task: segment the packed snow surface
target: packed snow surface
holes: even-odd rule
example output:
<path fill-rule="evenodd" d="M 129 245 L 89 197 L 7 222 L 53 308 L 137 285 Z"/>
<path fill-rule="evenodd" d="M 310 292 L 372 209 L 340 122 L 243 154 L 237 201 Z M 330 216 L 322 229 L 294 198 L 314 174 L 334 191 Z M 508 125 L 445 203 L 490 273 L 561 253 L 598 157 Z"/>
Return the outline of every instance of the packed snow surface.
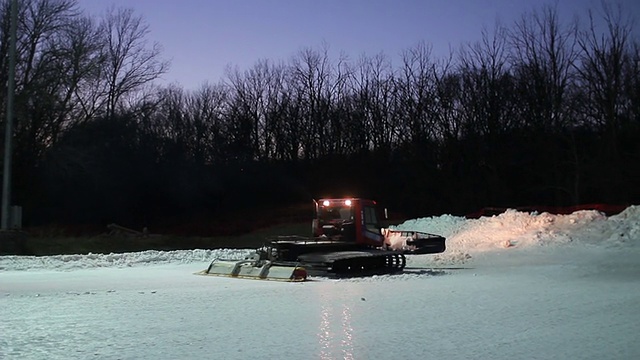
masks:
<path fill-rule="evenodd" d="M 608 217 L 596 211 L 581 211 L 568 215 L 526 213 L 511 210 L 497 216 L 468 219 L 448 215 L 410 220 L 396 227 L 443 235 L 447 238 L 447 249 L 443 254 L 411 256 L 404 274 L 339 280 L 319 278 L 300 284 L 194 276 L 215 258 L 244 258 L 251 250 L 236 249 L 45 256 L 0 256 L 0 359 L 211 359 L 279 358 L 300 359 L 427 359 L 640 359 L 640 260 L 640 207 L 633 205 L 620 214 Z"/>

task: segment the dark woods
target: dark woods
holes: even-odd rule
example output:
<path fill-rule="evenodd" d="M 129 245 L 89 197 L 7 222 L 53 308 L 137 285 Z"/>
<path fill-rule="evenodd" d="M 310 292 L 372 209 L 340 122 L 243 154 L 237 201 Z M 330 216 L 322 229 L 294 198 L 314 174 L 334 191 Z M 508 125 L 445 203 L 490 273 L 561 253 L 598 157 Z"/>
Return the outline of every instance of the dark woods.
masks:
<path fill-rule="evenodd" d="M 310 210 L 313 197 L 346 195 L 372 197 L 410 217 L 446 213 L 463 214 L 487 206 L 566 205 L 595 202 L 640 203 L 640 47 L 633 24 L 622 9 L 608 3 L 581 18 L 579 23 L 561 21 L 553 7 L 543 7 L 512 24 L 484 32 L 481 42 L 466 45 L 446 58 L 435 58 L 426 42 L 406 50 L 397 64 L 385 55 L 332 59 L 327 48 L 302 50 L 286 62 L 261 60 L 248 70 L 228 70 L 225 80 L 188 91 L 176 85 L 154 86 L 169 64 L 161 58 L 160 46 L 147 41 L 149 30 L 141 17 L 128 10 L 111 9 L 101 18 L 87 18 L 72 0 L 20 0 L 12 204 L 23 205 L 25 225 L 92 225 L 102 228 L 111 221 L 131 227 L 214 233 L 225 220 L 272 218 L 291 205 L 304 203 Z M 0 79 L 6 84 L 9 17 L 9 2 L 4 0 L 0 22 Z M 6 87 L 0 88 L 4 123 Z"/>

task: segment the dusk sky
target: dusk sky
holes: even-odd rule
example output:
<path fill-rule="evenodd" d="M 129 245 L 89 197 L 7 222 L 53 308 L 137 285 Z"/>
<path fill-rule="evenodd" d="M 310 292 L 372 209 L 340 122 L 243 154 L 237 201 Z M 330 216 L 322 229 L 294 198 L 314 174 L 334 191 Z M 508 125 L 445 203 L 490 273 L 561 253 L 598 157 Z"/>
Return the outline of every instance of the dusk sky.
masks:
<path fill-rule="evenodd" d="M 143 17 L 150 29 L 149 40 L 159 42 L 163 48 L 163 58 L 171 61 L 171 69 L 162 79 L 162 83 L 176 83 L 187 89 L 196 89 L 206 81 L 214 83 L 222 79 L 227 65 L 236 66 L 242 71 L 249 69 L 260 59 L 286 62 L 303 48 L 322 49 L 323 43 L 328 45 L 330 57 L 335 61 L 342 52 L 354 61 L 363 54 L 372 55 L 382 52 L 392 58 L 394 68 L 399 65 L 399 53 L 423 42 L 432 46 L 434 56 L 444 58 L 452 48 L 455 52 L 462 44 L 478 41 L 483 26 L 492 28 L 497 19 L 509 27 L 524 14 L 546 3 L 556 3 L 542 0 L 180 0 L 77 0 L 81 8 L 93 15 L 100 15 L 110 6 L 130 8 Z M 557 0 L 559 14 L 565 22 L 577 15 L 586 23 L 586 9 L 600 10 L 600 0 Z M 621 0 L 623 8 L 636 19 L 636 39 L 640 22 L 640 0 Z"/>

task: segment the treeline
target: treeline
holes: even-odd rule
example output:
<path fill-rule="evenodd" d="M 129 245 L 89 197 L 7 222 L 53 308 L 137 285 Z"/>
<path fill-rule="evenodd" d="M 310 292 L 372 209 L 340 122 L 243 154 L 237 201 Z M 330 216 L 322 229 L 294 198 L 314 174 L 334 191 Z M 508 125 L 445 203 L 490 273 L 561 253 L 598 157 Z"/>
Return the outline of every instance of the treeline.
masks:
<path fill-rule="evenodd" d="M 162 58 L 159 45 L 147 42 L 148 28 L 141 17 L 126 9 L 110 9 L 100 18 L 86 17 L 72 0 L 22 0 L 19 7 L 13 202 L 23 206 L 26 225 L 119 223 L 130 226 L 183 227 L 210 233 L 222 220 L 237 219 L 251 209 L 268 218 L 285 205 L 309 201 L 320 196 L 369 196 L 411 217 L 445 213 L 465 214 L 485 206 L 564 205 L 593 202 L 636 203 L 640 202 L 640 52 L 637 30 L 622 8 L 603 1 L 601 8 L 586 13 L 581 23 L 560 21 L 555 7 L 543 6 L 510 24 L 483 31 L 481 42 L 464 45 L 445 58 L 435 58 L 426 42 L 403 51 L 399 65 L 386 55 L 330 58 L 328 48 L 301 50 L 287 61 L 261 60 L 248 70 L 230 69 L 223 80 L 188 91 L 178 85 L 160 86 L 156 82 L 169 66 Z M 2 1 L 0 49 L 0 78 L 6 83 L 9 24 L 9 1 Z"/>

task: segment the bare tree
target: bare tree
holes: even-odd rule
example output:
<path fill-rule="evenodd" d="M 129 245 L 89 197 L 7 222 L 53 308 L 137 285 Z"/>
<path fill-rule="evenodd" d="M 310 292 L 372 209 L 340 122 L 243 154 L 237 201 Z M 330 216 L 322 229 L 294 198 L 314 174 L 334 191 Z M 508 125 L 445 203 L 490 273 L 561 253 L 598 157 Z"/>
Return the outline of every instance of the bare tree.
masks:
<path fill-rule="evenodd" d="M 508 39 L 506 29 L 497 22 L 491 34 L 485 27 L 482 31 L 482 39 L 478 42 L 466 46 L 461 49 L 459 60 L 462 91 L 460 92 L 461 100 L 461 116 L 464 120 L 461 130 L 468 134 L 493 136 L 506 130 L 516 128 L 514 112 L 512 78 L 510 74 Z"/>
<path fill-rule="evenodd" d="M 236 162 L 241 163 L 256 160 L 260 157 L 260 139 L 259 134 L 264 127 L 264 119 L 259 112 L 259 108 L 262 101 L 262 88 L 253 86 L 251 82 L 258 84 L 262 82 L 261 76 L 264 74 L 260 71 L 255 71 L 242 74 L 237 70 L 232 73 L 228 73 L 230 93 L 229 106 L 227 114 L 228 147 L 227 154 L 230 162 Z"/>
<path fill-rule="evenodd" d="M 49 56 L 51 41 L 56 41 L 55 35 L 68 25 L 74 17 L 79 15 L 75 1 L 71 0 L 32 0 L 23 2 L 21 12 L 21 32 L 20 57 L 22 84 L 26 85 L 33 79 L 42 74 L 38 71 L 43 71 L 42 56 Z"/>
<path fill-rule="evenodd" d="M 579 200 L 579 185 L 581 164 L 576 153 L 577 147 L 571 136 L 576 124 L 572 91 L 576 80 L 575 63 L 579 54 L 577 46 L 577 18 L 567 23 L 560 23 L 557 6 L 544 5 L 541 9 L 523 15 L 510 34 L 512 63 L 516 94 L 519 103 L 517 116 L 520 122 L 519 126 L 526 132 L 528 140 L 520 150 L 523 159 L 528 159 L 522 166 L 529 178 L 536 179 L 527 191 L 545 194 L 549 200 L 559 202 Z M 539 152 L 539 156 L 549 159 L 543 162 L 525 155 L 535 149 Z"/>
<path fill-rule="evenodd" d="M 395 116 L 393 110 L 395 81 L 389 57 L 380 53 L 371 57 L 363 56 L 359 61 L 351 78 L 350 92 L 355 106 L 349 110 L 364 118 L 365 132 L 370 135 L 369 144 L 366 148 L 371 149 L 382 148 L 389 151 L 399 139 L 399 118 Z"/>
<path fill-rule="evenodd" d="M 434 115 L 434 124 L 436 128 L 436 140 L 440 142 L 452 139 L 457 139 L 461 133 L 461 118 L 460 114 L 461 108 L 461 97 L 462 89 L 461 78 L 454 67 L 453 53 L 450 53 L 448 57 L 439 61 L 433 69 L 434 88 L 435 100 L 433 113 Z"/>
<path fill-rule="evenodd" d="M 622 114 L 626 109 L 627 103 L 625 97 L 624 70 L 629 67 L 633 49 L 630 37 L 633 26 L 633 20 L 624 16 L 623 10 L 620 6 L 614 7 L 609 3 L 602 1 L 602 18 L 606 27 L 603 32 L 599 31 L 593 11 L 589 10 L 589 27 L 581 32 L 578 42 L 582 51 L 578 68 L 581 85 L 586 90 L 581 93 L 588 100 L 584 103 L 588 109 L 585 115 L 589 123 L 593 124 L 608 134 L 611 148 L 615 154 L 617 134 L 623 119 Z"/>
<path fill-rule="evenodd" d="M 94 18 L 83 17 L 75 20 L 69 30 L 67 38 L 69 48 L 74 57 L 73 61 L 69 65 L 72 71 L 70 75 L 76 84 L 68 89 L 73 93 L 74 110 L 72 122 L 85 122 L 104 114 L 106 105 L 105 96 L 107 89 L 104 80 L 104 64 L 106 60 L 104 49 L 103 34 Z"/>
<path fill-rule="evenodd" d="M 116 9 L 111 7 L 104 16 L 100 28 L 104 43 L 103 53 L 104 59 L 103 69 L 101 75 L 101 83 L 96 85 L 105 91 L 104 97 L 105 115 L 109 117 L 113 116 L 123 96 L 131 92 L 135 91 L 157 79 L 168 70 L 169 63 L 160 58 L 161 48 L 158 43 L 148 44 L 146 38 L 150 31 L 148 25 L 144 22 L 142 17 L 135 15 L 132 9 Z"/>
<path fill-rule="evenodd" d="M 279 119 L 275 118 L 272 109 L 277 106 L 278 95 L 283 89 L 283 65 L 275 65 L 267 60 L 260 60 L 250 69 L 241 74 L 238 70 L 226 72 L 231 92 L 233 117 L 232 121 L 243 119 L 247 122 L 246 126 L 235 128 L 239 130 L 248 131 L 250 126 L 250 133 L 242 138 L 250 138 L 252 149 L 253 157 L 264 160 L 271 157 L 274 151 L 274 140 L 272 131 L 279 127 Z"/>
<path fill-rule="evenodd" d="M 582 51 L 577 68 L 579 75 L 579 95 L 581 114 L 587 126 L 594 128 L 596 132 L 603 140 L 598 147 L 600 151 L 593 154 L 596 171 L 591 178 L 591 186 L 599 188 L 608 196 L 624 193 L 628 186 L 624 186 L 625 174 L 622 150 L 624 146 L 621 140 L 628 135 L 624 133 L 633 129 L 631 125 L 634 99 L 634 91 L 637 95 L 638 77 L 637 52 L 632 39 L 633 19 L 627 16 L 620 5 L 615 6 L 603 0 L 600 20 L 604 23 L 604 29 L 598 28 L 594 12 L 590 10 L 588 27 L 580 32 L 578 43 Z"/>
<path fill-rule="evenodd" d="M 204 84 L 201 88 L 190 94 L 187 99 L 186 106 L 186 115 L 193 129 L 190 137 L 188 141 L 191 155 L 196 164 L 202 165 L 211 164 L 222 162 L 224 155 L 224 151 L 228 137 L 226 133 L 225 113 L 228 95 L 225 87 L 220 84 L 215 85 L 209 84 Z"/>
<path fill-rule="evenodd" d="M 578 55 L 576 44 L 577 19 L 565 25 L 559 21 L 557 8 L 545 4 L 540 11 L 524 14 L 520 20 L 515 23 L 515 29 L 511 32 L 512 62 L 516 76 L 519 80 L 519 96 L 524 100 L 521 117 L 529 127 L 540 129 L 562 128 L 567 125 L 569 112 L 568 101 L 569 97 L 568 90 L 573 78 L 574 63 Z"/>
<path fill-rule="evenodd" d="M 624 71 L 625 77 L 624 83 L 625 85 L 625 93 L 629 100 L 629 105 L 628 114 L 631 124 L 635 124 L 636 127 L 640 125 L 640 43 L 637 38 L 635 40 L 630 55 L 629 62 L 628 60 Z"/>
<path fill-rule="evenodd" d="M 506 29 L 501 23 L 496 22 L 492 30 L 483 27 L 480 41 L 464 45 L 459 51 L 457 72 L 450 76 L 459 81 L 458 88 L 453 90 L 458 96 L 453 99 L 458 101 L 456 116 L 443 123 L 452 125 L 443 133 L 446 141 L 442 150 L 446 155 L 441 165 L 449 176 L 466 179 L 473 173 L 474 181 L 463 180 L 459 197 L 454 201 L 501 203 L 503 195 L 511 190 L 513 177 L 507 170 L 511 164 L 510 154 L 518 150 L 504 151 L 505 139 L 514 136 L 513 85 L 508 58 L 508 39 Z"/>
<path fill-rule="evenodd" d="M 296 150 L 299 145 L 298 133 L 300 126 L 300 120 L 296 115 L 292 116 L 293 95 L 288 87 L 290 74 L 287 67 L 284 63 L 275 63 L 265 60 L 260 60 L 245 76 L 252 94 L 249 98 L 253 99 L 255 118 L 258 122 L 255 129 L 258 139 L 260 158 L 264 161 L 269 161 L 274 159 L 281 160 L 286 159 L 291 160 L 298 159 Z"/>
<path fill-rule="evenodd" d="M 42 155 L 44 150 L 56 140 L 73 107 L 72 93 L 77 81 L 72 75 L 72 64 L 76 55 L 69 47 L 69 34 L 73 32 L 74 20 L 80 15 L 73 0 L 31 0 L 21 2 L 18 12 L 19 24 L 18 35 L 16 78 L 16 114 L 17 120 L 15 129 L 16 143 L 16 156 L 20 158 L 21 166 L 32 166 Z M 6 71 L 2 70 L 2 77 L 6 79 Z"/>
<path fill-rule="evenodd" d="M 402 64 L 398 74 L 397 87 L 397 99 L 398 103 L 395 107 L 400 117 L 405 119 L 403 129 L 406 136 L 405 140 L 421 142 L 436 138 L 436 129 L 432 112 L 435 101 L 435 95 L 434 88 L 435 84 L 434 73 L 436 65 L 432 57 L 432 48 L 424 43 L 420 43 L 414 47 L 404 51 L 402 57 Z"/>
<path fill-rule="evenodd" d="M 291 86 L 294 90 L 302 110 L 302 126 L 304 130 L 301 134 L 301 145 L 302 155 L 306 158 L 312 158 L 319 157 L 333 153 L 334 146 L 339 139 L 332 137 L 332 129 L 335 130 L 335 126 L 332 127 L 330 112 L 335 104 L 346 79 L 345 67 L 342 66 L 346 61 L 345 57 L 340 58 L 337 65 L 333 64 L 328 55 L 328 49 L 325 45 L 321 52 L 309 48 L 300 51 L 292 60 L 291 67 Z"/>

